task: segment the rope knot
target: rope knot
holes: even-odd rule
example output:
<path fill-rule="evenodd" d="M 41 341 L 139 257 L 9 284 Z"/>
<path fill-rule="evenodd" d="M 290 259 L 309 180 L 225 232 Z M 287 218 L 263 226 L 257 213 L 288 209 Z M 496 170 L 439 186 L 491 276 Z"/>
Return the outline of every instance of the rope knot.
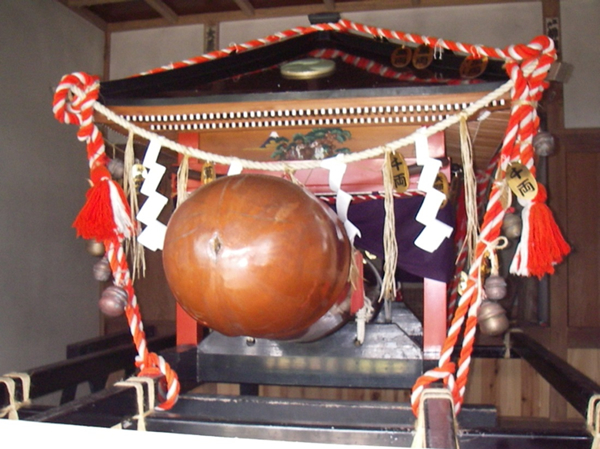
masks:
<path fill-rule="evenodd" d="M 446 360 L 436 367 L 426 372 L 418 378 L 413 387 L 411 397 L 411 404 L 413 412 L 417 417 L 417 415 L 422 394 L 425 389 L 434 382 L 442 381 L 444 386 L 451 392 L 454 399 L 454 405 L 460 410 L 460 401 L 459 392 L 456 386 L 454 375 L 456 367 L 455 363 Z"/>
<path fill-rule="evenodd" d="M 159 397 L 160 403 L 156 408 L 160 410 L 168 410 L 174 405 L 178 397 L 180 386 L 176 373 L 164 359 L 155 353 L 146 353 L 143 361 L 139 362 L 140 370 L 138 377 L 160 377 L 158 383 Z"/>
<path fill-rule="evenodd" d="M 595 394 L 590 397 L 588 402 L 588 406 L 586 416 L 586 425 L 588 432 L 592 435 L 593 439 L 592 445 L 592 449 L 596 449 L 600 447 L 600 395 Z"/>
<path fill-rule="evenodd" d="M 99 78 L 82 72 L 77 72 L 63 76 L 55 92 L 53 100 L 53 112 L 55 117 L 59 122 L 69 124 L 84 125 L 93 112 L 93 104 L 98 99 L 99 93 Z"/>
<path fill-rule="evenodd" d="M 31 380 L 29 374 L 25 373 L 9 373 L 0 377 L 0 384 L 4 385 L 8 394 L 8 405 L 0 409 L 0 419 L 7 417 L 10 420 L 19 420 L 18 410 L 22 407 L 30 404 L 30 392 Z M 16 384 L 15 380 L 20 380 L 21 384 L 21 391 L 22 401 L 16 401 Z"/>
<path fill-rule="evenodd" d="M 508 245 L 508 239 L 503 236 L 499 236 L 492 241 L 488 241 L 484 239 L 480 240 L 485 244 L 486 250 L 490 254 L 495 252 L 499 250 L 505 249 Z"/>

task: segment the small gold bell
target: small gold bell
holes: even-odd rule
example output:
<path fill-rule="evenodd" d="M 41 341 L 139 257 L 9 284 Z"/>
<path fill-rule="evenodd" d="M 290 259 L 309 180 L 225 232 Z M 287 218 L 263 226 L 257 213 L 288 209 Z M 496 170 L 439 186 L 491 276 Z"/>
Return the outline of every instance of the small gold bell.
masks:
<path fill-rule="evenodd" d="M 115 180 L 120 180 L 123 178 L 124 174 L 124 163 L 122 160 L 118 159 L 110 159 L 107 164 L 107 168 L 111 174 L 112 178 Z"/>
<path fill-rule="evenodd" d="M 215 180 L 216 180 L 216 174 L 215 170 L 214 165 L 212 162 L 208 161 L 206 162 L 205 162 L 202 168 L 202 173 L 201 178 L 202 184 L 207 184 Z"/>
<path fill-rule="evenodd" d="M 509 322 L 505 311 L 500 304 L 485 299 L 481 304 L 477 315 L 480 329 L 483 335 L 498 336 L 503 334 L 509 327 Z"/>
<path fill-rule="evenodd" d="M 147 175 L 148 171 L 141 163 L 137 163 L 132 166 L 131 171 L 131 178 L 133 185 L 138 192 Z"/>
<path fill-rule="evenodd" d="M 536 134 L 533 138 L 532 142 L 534 149 L 535 153 L 540 156 L 549 156 L 555 153 L 555 140 L 551 133 L 543 131 Z"/>
<path fill-rule="evenodd" d="M 522 221 L 520 216 L 516 214 L 507 213 L 504 218 L 502 226 L 502 232 L 506 238 L 511 239 L 515 239 L 519 238 L 522 232 Z"/>
<path fill-rule="evenodd" d="M 93 239 L 89 240 L 88 240 L 86 244 L 86 248 L 89 254 L 93 256 L 97 256 L 99 257 L 104 256 L 106 251 L 105 250 L 104 244 Z"/>
<path fill-rule="evenodd" d="M 485 281 L 484 285 L 484 289 L 486 294 L 487 299 L 495 301 L 502 299 L 506 296 L 507 290 L 507 284 L 504 278 L 498 275 L 490 275 Z"/>

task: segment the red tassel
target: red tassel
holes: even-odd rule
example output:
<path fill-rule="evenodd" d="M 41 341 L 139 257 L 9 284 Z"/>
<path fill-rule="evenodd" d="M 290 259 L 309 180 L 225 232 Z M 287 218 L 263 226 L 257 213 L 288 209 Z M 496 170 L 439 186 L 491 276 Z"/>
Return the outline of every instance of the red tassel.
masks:
<path fill-rule="evenodd" d="M 108 240 L 114 239 L 116 234 L 113 210 L 110 195 L 110 185 L 111 179 L 109 171 L 103 166 L 98 166 L 91 171 L 91 180 L 92 186 L 86 195 L 86 202 L 76 218 L 73 225 L 77 232 L 77 236 L 87 239 L 94 239 L 102 242 Z"/>
<path fill-rule="evenodd" d="M 571 248 L 564 238 L 558 226 L 555 221 L 551 211 L 546 204 L 547 195 L 546 190 L 543 185 L 538 184 L 538 193 L 532 201 L 529 218 L 529 231 L 528 260 L 527 265 L 529 274 L 540 278 L 547 274 L 554 274 L 554 265 L 561 263 L 565 256 L 569 254 Z"/>

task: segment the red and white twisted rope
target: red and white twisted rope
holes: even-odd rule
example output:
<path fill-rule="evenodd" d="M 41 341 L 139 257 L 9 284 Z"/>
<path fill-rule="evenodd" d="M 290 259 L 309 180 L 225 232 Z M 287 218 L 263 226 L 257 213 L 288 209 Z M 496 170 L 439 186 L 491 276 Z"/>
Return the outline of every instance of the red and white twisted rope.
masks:
<path fill-rule="evenodd" d="M 134 343 L 138 352 L 136 359 L 136 366 L 139 370 L 139 377 L 154 377 L 163 376 L 164 380 L 159 384 L 162 396 L 161 401 L 157 409 L 162 410 L 168 410 L 176 403 L 180 387 L 176 374 L 161 356 L 148 351 L 142 318 L 130 275 L 126 254 L 121 243 L 116 241 L 109 241 L 105 243 L 107 250 L 107 258 L 110 264 L 114 279 L 114 284 L 124 289 L 128 295 L 128 301 L 125 311 Z"/>
<path fill-rule="evenodd" d="M 303 35 L 321 31 L 344 31 L 344 26 L 340 23 L 329 23 L 327 24 L 317 24 L 306 27 L 298 27 L 276 33 L 262 38 L 251 40 L 241 44 L 233 44 L 226 48 L 217 50 L 195 57 L 160 67 L 155 68 L 141 73 L 138 76 L 158 73 L 198 64 L 226 57 L 232 54 L 239 53 L 254 49 Z"/>
<path fill-rule="evenodd" d="M 80 127 L 77 134 L 78 140 L 86 142 L 89 166 L 91 170 L 99 165 L 104 165 L 106 158 L 103 137 L 93 122 L 93 116 L 94 112 L 93 105 L 97 100 L 99 93 L 99 78 L 82 72 L 75 72 L 62 78 L 55 92 L 53 104 L 53 113 L 56 119 L 63 123 L 78 125 Z M 78 91 L 73 91 L 73 87 L 78 87 Z"/>
<path fill-rule="evenodd" d="M 476 79 L 452 79 L 433 77 L 425 78 L 416 76 L 412 71 L 406 71 L 404 72 L 395 70 L 385 65 L 370 59 L 350 54 L 341 50 L 325 48 L 312 51 L 309 55 L 316 58 L 329 59 L 339 58 L 345 63 L 349 64 L 366 71 L 387 78 L 408 82 L 416 81 L 422 83 L 459 84 L 473 84 L 481 82 Z"/>
<path fill-rule="evenodd" d="M 75 73 L 63 77 L 56 91 L 53 104 L 53 112 L 57 121 L 81 126 L 77 133 L 79 140 L 86 142 L 91 177 L 96 187 L 106 185 L 108 196 L 99 198 L 110 204 L 93 204 L 99 209 L 110 210 L 110 214 L 101 215 L 101 218 L 111 222 L 102 227 L 102 235 L 83 236 L 87 238 L 98 238 L 104 243 L 114 280 L 114 284 L 122 288 L 127 292 L 128 300 L 125 310 L 133 340 L 137 350 L 136 365 L 140 370 L 139 376 L 163 376 L 163 380 L 158 384 L 164 383 L 164 401 L 156 408 L 163 409 L 170 409 L 178 398 L 179 384 L 176 374 L 162 357 L 148 351 L 141 315 L 130 274 L 127 258 L 123 249 L 123 240 L 135 234 L 125 199 L 119 186 L 111 180 L 104 165 L 107 160 L 103 137 L 93 122 L 94 105 L 98 97 L 99 87 L 98 78 L 82 73 Z M 99 232 L 94 226 L 90 233 Z"/>
<path fill-rule="evenodd" d="M 442 48 L 476 57 L 487 57 L 504 60 L 509 59 L 521 59 L 510 55 L 518 55 L 523 52 L 515 50 L 516 45 L 503 50 L 489 47 L 442 40 L 434 37 L 430 37 L 396 31 L 359 24 L 345 19 L 341 20 L 335 23 L 328 23 L 316 24 L 306 27 L 298 27 L 283 31 L 258 39 L 251 40 L 241 44 L 233 44 L 223 49 L 217 50 L 198 56 L 149 70 L 133 76 L 140 76 L 158 73 L 207 62 L 279 42 L 292 38 L 321 31 L 354 32 L 362 33 L 375 37 L 383 37 L 387 39 L 393 39 L 418 45 L 424 44 L 436 48 Z"/>
<path fill-rule="evenodd" d="M 366 201 L 375 200 L 380 200 L 384 199 L 384 194 L 379 192 L 374 192 L 372 193 L 356 194 L 352 194 L 352 201 L 354 204 Z M 417 190 L 409 190 L 402 193 L 394 192 L 393 194 L 394 198 L 408 198 L 418 196 L 423 196 L 426 194 L 424 192 Z M 316 196 L 321 200 L 329 204 L 336 204 L 336 196 L 330 195 L 323 195 L 317 194 Z"/>
<path fill-rule="evenodd" d="M 439 379 L 440 373 L 453 367 L 450 360 L 463 325 L 465 326 L 463 340 L 456 373 L 456 382 L 452 389 L 456 411 L 460 410 L 464 396 L 467 381 L 477 322 L 477 313 L 482 297 L 480 270 L 490 244 L 499 237 L 502 223 L 506 210 L 502 200 L 504 185 L 498 182 L 493 184 L 490 196 L 476 248 L 474 260 L 470 268 L 466 289 L 460 300 L 452 323 L 449 327 L 437 368 L 427 372 L 416 381 L 411 398 L 414 412 L 417 412 L 421 394 L 424 388 Z M 545 75 L 555 57 L 555 53 L 552 40 L 542 35 L 529 46 L 512 46 L 507 51 L 511 57 L 523 61 L 520 66 L 516 60 L 508 60 L 507 67 L 515 86 L 512 93 L 513 109 L 501 151 L 500 166 L 504 171 L 510 162 L 518 160 L 528 167 L 533 167 L 533 145 L 528 145 L 537 129 L 536 125 L 538 121 L 534 105 L 543 92 Z M 521 144 L 516 145 L 518 135 Z"/>

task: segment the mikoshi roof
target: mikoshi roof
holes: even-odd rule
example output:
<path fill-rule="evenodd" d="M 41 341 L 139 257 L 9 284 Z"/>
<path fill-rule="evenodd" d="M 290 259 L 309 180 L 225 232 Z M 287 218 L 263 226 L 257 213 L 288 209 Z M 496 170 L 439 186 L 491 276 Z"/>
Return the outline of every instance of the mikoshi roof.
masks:
<path fill-rule="evenodd" d="M 414 62 L 419 45 L 350 31 L 346 28 L 316 27 L 295 29 L 290 33 L 282 32 L 268 39 L 233 45 L 228 48 L 122 79 L 102 82 L 100 86 L 100 101 L 114 112 L 141 127 L 175 140 L 177 131 L 230 131 L 234 128 L 263 127 L 275 129 L 286 124 L 269 118 L 298 117 L 290 127 L 335 124 L 371 125 L 386 122 L 396 126 L 395 136 L 401 137 L 412 133 L 417 127 L 433 124 L 462 109 L 508 81 L 502 60 L 484 57 L 486 62 L 481 73 L 467 74 L 464 69 L 466 56 L 439 46 L 431 47 L 433 54 L 427 67 L 417 68 Z M 509 113 L 506 95 L 488 104 L 485 122 L 471 117 L 469 127 L 477 137 L 474 141 L 475 163 L 478 168 L 485 168 L 502 140 Z M 331 61 L 336 65 L 332 74 L 312 79 L 290 79 L 281 72 L 287 64 L 308 58 Z M 451 158 L 460 159 L 458 126 L 446 130 L 447 153 Z M 397 52 L 406 48 L 414 57 L 400 67 L 397 62 Z M 118 125 L 97 114 L 96 121 L 119 129 Z"/>
<path fill-rule="evenodd" d="M 233 51 L 228 56 L 196 64 L 186 65 L 169 70 L 151 72 L 143 76 L 138 76 L 101 83 L 101 98 L 105 105 L 157 105 L 199 103 L 234 102 L 253 100 L 317 99 L 397 95 L 426 95 L 438 93 L 459 94 L 463 92 L 489 90 L 508 80 L 501 61 L 490 61 L 485 71 L 475 78 L 461 76 L 460 67 L 465 57 L 441 48 L 426 68 L 420 69 L 411 64 L 400 68 L 393 67 L 392 55 L 401 46 L 390 41 L 336 30 L 325 30 L 307 34 L 302 34 L 248 51 Z M 289 79 L 282 75 L 280 68 L 286 63 L 311 57 L 337 60 L 334 75 L 307 80 Z"/>

